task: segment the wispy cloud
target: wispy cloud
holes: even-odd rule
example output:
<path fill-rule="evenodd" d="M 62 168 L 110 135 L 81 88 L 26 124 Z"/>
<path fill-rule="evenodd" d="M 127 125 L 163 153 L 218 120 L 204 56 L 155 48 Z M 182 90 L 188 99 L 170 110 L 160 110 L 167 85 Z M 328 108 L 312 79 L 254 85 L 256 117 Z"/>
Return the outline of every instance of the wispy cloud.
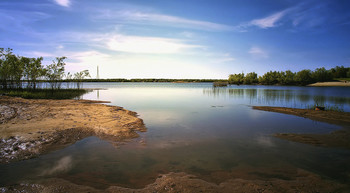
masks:
<path fill-rule="evenodd" d="M 54 0 L 56 4 L 57 4 L 64 7 L 70 7 L 71 3 L 71 1 L 69 0 Z"/>
<path fill-rule="evenodd" d="M 259 47 L 255 46 L 253 46 L 253 48 L 252 46 L 248 52 L 250 54 L 254 57 L 257 58 L 267 58 L 269 57 L 268 53 Z"/>
<path fill-rule="evenodd" d="M 234 30 L 234 27 L 232 26 L 222 24 L 206 21 L 188 19 L 180 17 L 163 14 L 143 12 L 144 11 L 137 11 L 123 10 L 117 11 L 105 10 L 101 10 L 99 15 L 94 16 L 94 19 L 99 19 L 112 21 L 116 22 L 118 21 L 135 22 L 141 24 L 163 25 L 172 27 L 189 28 L 194 29 L 198 29 L 210 31 L 227 31 Z"/>
<path fill-rule="evenodd" d="M 237 60 L 233 57 L 232 57 L 230 53 L 224 53 L 226 54 L 221 54 L 217 55 L 213 61 L 213 63 L 219 64 L 220 63 L 224 63 L 231 62 L 235 60 Z"/>
<path fill-rule="evenodd" d="M 279 21 L 280 21 L 282 17 L 286 15 L 287 11 L 288 10 L 284 10 L 279 12 L 278 12 L 267 17 L 259 19 L 252 20 L 249 24 L 252 25 L 265 29 L 267 28 L 276 27 L 278 22 Z"/>

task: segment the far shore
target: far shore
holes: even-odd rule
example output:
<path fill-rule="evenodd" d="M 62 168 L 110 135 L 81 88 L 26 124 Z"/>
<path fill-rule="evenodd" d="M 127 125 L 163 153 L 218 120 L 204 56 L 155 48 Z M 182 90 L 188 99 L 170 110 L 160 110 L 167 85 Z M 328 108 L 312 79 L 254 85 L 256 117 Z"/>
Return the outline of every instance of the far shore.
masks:
<path fill-rule="evenodd" d="M 330 86 L 339 87 L 346 87 L 350 86 L 350 82 L 348 81 L 339 81 L 335 82 L 319 82 L 307 85 L 307 86 L 322 87 L 332 87 Z"/>
<path fill-rule="evenodd" d="M 274 134 L 274 136 L 282 139 L 319 146 L 328 147 L 336 147 L 350 149 L 350 112 L 323 111 L 319 111 L 308 109 L 301 109 L 280 107 L 258 106 L 253 106 L 253 109 L 274 112 L 288 114 L 306 118 L 317 121 L 338 125 L 343 127 L 343 129 L 337 130 L 332 132 L 328 134 L 307 134 L 285 133 L 280 133 Z"/>

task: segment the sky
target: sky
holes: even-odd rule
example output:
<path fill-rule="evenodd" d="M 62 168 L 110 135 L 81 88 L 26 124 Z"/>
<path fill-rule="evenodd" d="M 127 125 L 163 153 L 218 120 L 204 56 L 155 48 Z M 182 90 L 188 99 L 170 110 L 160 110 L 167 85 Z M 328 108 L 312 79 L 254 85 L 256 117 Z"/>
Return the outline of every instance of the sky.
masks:
<path fill-rule="evenodd" d="M 13 49 L 13 52 L 21 56 L 34 57 L 44 57 L 44 65 L 50 64 L 55 57 L 66 56 L 66 71 L 71 73 L 88 69 L 92 78 L 96 78 L 98 65 L 100 78 L 181 78 L 226 79 L 229 74 L 255 72 L 259 75 L 271 70 L 276 71 L 312 69 L 323 67 L 329 69 L 338 65 L 350 67 L 350 1 L 346 0 L 240 0 L 188 0 L 184 1 L 168 0 L 26 0 L 0 0 L 0 47 Z"/>

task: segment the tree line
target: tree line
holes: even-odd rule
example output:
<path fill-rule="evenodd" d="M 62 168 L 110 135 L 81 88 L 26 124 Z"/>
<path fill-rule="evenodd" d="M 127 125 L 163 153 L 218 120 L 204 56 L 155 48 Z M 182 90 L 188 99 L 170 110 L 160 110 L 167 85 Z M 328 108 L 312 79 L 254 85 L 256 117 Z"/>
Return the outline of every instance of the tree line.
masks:
<path fill-rule="evenodd" d="M 41 84 L 40 87 L 43 88 L 60 89 L 62 85 L 64 78 L 68 79 L 72 79 L 76 81 L 76 86 L 79 90 L 81 83 L 82 79 L 90 76 L 88 71 L 86 70 L 78 72 L 73 75 L 69 72 L 65 75 L 65 67 L 66 63 L 64 61 L 67 57 L 56 57 L 56 59 L 52 61 L 52 63 L 46 66 L 42 65 L 43 57 L 33 58 L 26 57 L 13 54 L 13 49 L 7 48 L 8 49 L 0 48 L 0 88 L 5 89 L 22 89 L 20 88 L 36 89 L 38 88 L 38 84 L 44 81 L 49 83 L 47 84 Z M 70 83 L 67 83 L 67 88 L 69 88 Z"/>
<path fill-rule="evenodd" d="M 327 71 L 324 67 L 317 69 L 313 71 L 306 69 L 297 72 L 293 72 L 289 70 L 285 71 L 271 71 L 267 72 L 261 76 L 259 76 L 254 72 L 247 73 L 246 75 L 243 73 L 233 74 L 229 75 L 228 82 L 231 84 L 252 84 L 275 85 L 305 85 L 318 82 L 322 82 L 331 81 L 338 78 L 350 78 L 350 68 L 342 66 L 337 66 Z"/>

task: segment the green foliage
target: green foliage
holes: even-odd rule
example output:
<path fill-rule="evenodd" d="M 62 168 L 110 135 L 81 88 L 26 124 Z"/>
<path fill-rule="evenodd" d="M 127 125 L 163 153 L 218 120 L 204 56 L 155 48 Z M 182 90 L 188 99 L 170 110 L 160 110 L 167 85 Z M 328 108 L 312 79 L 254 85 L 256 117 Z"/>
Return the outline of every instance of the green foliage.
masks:
<path fill-rule="evenodd" d="M 332 81 L 331 80 L 333 79 L 332 76 L 331 72 L 327 70 L 323 67 L 322 68 L 318 68 L 313 72 L 312 72 L 311 76 L 313 80 L 320 82 Z"/>
<path fill-rule="evenodd" d="M 91 77 L 88 70 L 83 70 L 85 71 L 78 72 L 74 74 L 74 79 L 75 79 L 77 84 L 77 88 L 80 89 L 80 84 L 81 84 L 83 79 L 87 77 Z"/>
<path fill-rule="evenodd" d="M 295 76 L 295 80 L 298 84 L 302 85 L 306 85 L 312 83 L 313 81 L 313 80 L 311 76 L 311 70 L 302 70 L 298 72 L 297 72 Z"/>
<path fill-rule="evenodd" d="M 228 86 L 228 82 L 226 81 L 215 81 L 217 82 L 213 82 L 213 87 L 224 87 Z"/>
<path fill-rule="evenodd" d="M 286 85 L 291 85 L 295 84 L 295 74 L 297 73 L 294 73 L 289 70 L 287 70 L 284 75 L 284 78 L 283 83 Z"/>
<path fill-rule="evenodd" d="M 308 70 L 302 70 L 298 72 L 294 73 L 292 71 L 288 70 L 284 72 L 275 71 L 271 71 L 267 72 L 258 78 L 255 72 L 248 73 L 245 77 L 243 73 L 237 74 L 231 74 L 228 79 L 230 84 L 252 84 L 275 85 L 305 85 L 317 82 L 323 82 L 330 81 L 334 80 L 349 81 L 350 75 L 350 67 L 346 68 L 343 66 L 337 66 L 327 71 L 324 67 L 318 68 L 314 71 Z"/>
<path fill-rule="evenodd" d="M 243 83 L 246 84 L 254 84 L 258 83 L 258 78 L 257 73 L 253 72 L 248 73 L 244 78 L 244 80 Z"/>
<path fill-rule="evenodd" d="M 236 85 L 243 84 L 244 82 L 244 73 L 240 73 L 238 74 L 233 74 L 229 75 L 229 79 L 228 80 L 230 84 L 238 84 Z"/>
<path fill-rule="evenodd" d="M 272 71 L 265 73 L 263 76 L 259 77 L 259 82 L 263 84 L 269 85 L 273 85 L 278 83 L 281 78 L 280 73 L 276 71 Z"/>
<path fill-rule="evenodd" d="M 349 71 L 350 71 L 350 68 L 346 68 L 343 66 L 336 66 L 336 67 L 331 69 L 331 73 L 334 79 L 335 78 L 342 78 L 349 77 L 347 76 Z"/>
<path fill-rule="evenodd" d="M 5 94 L 9 96 L 22 97 L 22 98 L 31 99 L 69 99 L 78 98 L 89 91 L 90 90 L 82 89 L 34 89 L 2 89 L 4 90 L 0 90 L 0 94 Z"/>
<path fill-rule="evenodd" d="M 41 65 L 43 58 L 44 57 L 34 58 L 30 58 L 22 57 L 21 60 L 23 64 L 24 62 L 24 77 L 28 82 L 27 88 L 31 88 L 36 89 L 36 84 L 38 79 L 43 76 L 45 75 L 45 71 L 42 65 Z"/>
<path fill-rule="evenodd" d="M 65 57 L 56 57 L 56 61 L 54 60 L 53 59 L 53 63 L 49 65 L 45 68 L 45 76 L 47 79 L 50 85 L 51 89 L 60 89 L 61 85 L 61 80 L 63 79 L 64 75 L 65 68 L 63 67 L 66 65 L 64 61 L 67 58 Z"/>
<path fill-rule="evenodd" d="M 67 88 L 69 88 L 69 83 L 67 80 L 72 81 L 73 76 L 69 73 L 65 75 L 65 61 L 66 57 L 58 57 L 49 65 L 45 67 L 42 65 L 43 57 L 35 58 L 31 58 L 20 56 L 13 54 L 12 49 L 8 48 L 9 49 L 0 48 L 0 89 L 6 90 L 11 89 L 16 90 L 16 94 L 20 89 L 21 96 L 25 97 L 29 97 L 33 96 L 33 90 L 36 90 L 38 86 L 40 87 L 39 83 L 44 82 L 43 78 L 45 78 L 48 84 L 42 84 L 46 87 L 49 86 L 52 90 L 61 88 L 61 85 L 64 80 L 62 79 L 66 76 Z M 75 74 L 74 81 L 77 82 L 77 86 L 80 90 L 80 82 L 86 77 L 90 77 L 89 72 L 85 70 Z M 22 90 L 22 83 L 26 83 L 27 90 Z M 42 98 L 53 98 L 50 96 L 46 96 Z M 60 93 L 58 90 L 58 94 Z"/>

